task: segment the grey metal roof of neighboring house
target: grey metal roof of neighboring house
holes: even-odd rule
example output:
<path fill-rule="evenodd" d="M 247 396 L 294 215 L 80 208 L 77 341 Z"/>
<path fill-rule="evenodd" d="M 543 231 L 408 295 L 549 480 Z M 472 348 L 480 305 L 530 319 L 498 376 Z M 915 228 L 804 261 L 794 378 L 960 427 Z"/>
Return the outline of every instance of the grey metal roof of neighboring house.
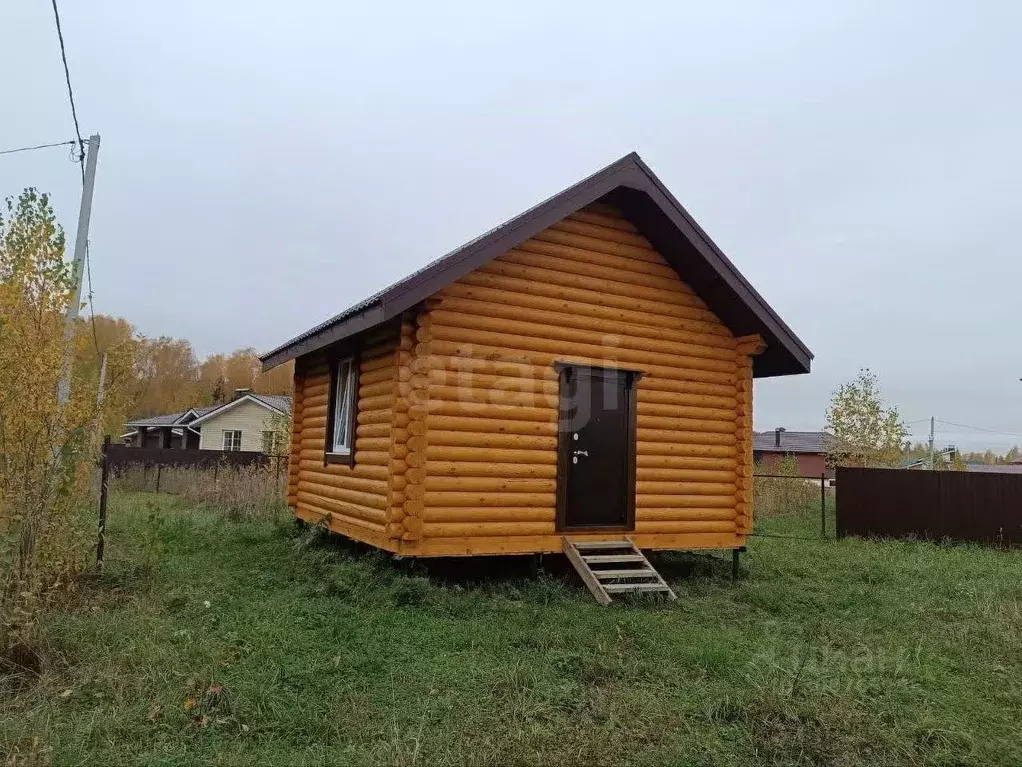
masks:
<path fill-rule="evenodd" d="M 1022 465 L 1018 464 L 1001 464 L 997 465 L 977 464 L 967 464 L 967 471 L 981 473 L 1021 474 L 1022 474 Z"/>
<path fill-rule="evenodd" d="M 753 442 L 753 450 L 765 452 L 803 453 L 826 454 L 833 444 L 835 438 L 830 433 L 821 432 L 782 431 L 781 436 L 780 448 L 776 443 L 776 431 L 754 433 Z"/>
<path fill-rule="evenodd" d="M 128 421 L 125 425 L 129 427 L 154 427 L 175 425 L 185 415 L 189 412 L 194 412 L 196 419 L 200 418 L 231 403 L 225 403 L 218 405 L 213 405 L 190 408 L 189 410 L 176 413 L 154 416 L 142 419 Z M 292 403 L 292 397 L 283 395 L 271 395 L 248 393 L 252 398 L 257 399 L 273 409 L 290 414 Z"/>
<path fill-rule="evenodd" d="M 183 412 L 154 416 L 142 419 L 133 420 L 126 423 L 127 426 L 166 426 L 174 424 L 186 411 Z"/>
<path fill-rule="evenodd" d="M 284 395 L 269 395 L 252 393 L 251 396 L 280 411 L 291 414 L 292 406 L 292 397 Z"/>

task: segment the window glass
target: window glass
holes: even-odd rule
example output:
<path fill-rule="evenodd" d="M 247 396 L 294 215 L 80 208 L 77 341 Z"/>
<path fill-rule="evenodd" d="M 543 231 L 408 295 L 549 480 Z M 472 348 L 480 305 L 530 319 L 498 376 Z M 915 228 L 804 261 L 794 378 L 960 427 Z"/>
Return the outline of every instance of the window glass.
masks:
<path fill-rule="evenodd" d="M 346 358 L 338 363 L 336 378 L 336 387 L 334 404 L 333 437 L 332 452 L 343 454 L 350 454 L 352 447 L 352 438 L 351 431 L 352 413 L 355 406 L 354 375 L 354 358 Z"/>
<path fill-rule="evenodd" d="M 242 432 L 239 430 L 225 430 L 223 440 L 223 451 L 241 451 L 241 436 Z"/>

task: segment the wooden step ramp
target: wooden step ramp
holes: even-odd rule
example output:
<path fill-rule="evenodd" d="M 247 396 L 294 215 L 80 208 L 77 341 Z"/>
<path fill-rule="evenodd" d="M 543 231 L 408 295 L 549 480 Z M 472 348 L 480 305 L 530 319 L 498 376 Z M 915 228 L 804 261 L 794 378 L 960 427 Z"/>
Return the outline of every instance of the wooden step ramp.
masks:
<path fill-rule="evenodd" d="M 603 606 L 612 603 L 612 595 L 621 594 L 655 592 L 666 594 L 670 600 L 676 599 L 676 595 L 647 559 L 629 538 L 612 541 L 581 541 L 563 537 L 563 551 L 597 601 Z"/>

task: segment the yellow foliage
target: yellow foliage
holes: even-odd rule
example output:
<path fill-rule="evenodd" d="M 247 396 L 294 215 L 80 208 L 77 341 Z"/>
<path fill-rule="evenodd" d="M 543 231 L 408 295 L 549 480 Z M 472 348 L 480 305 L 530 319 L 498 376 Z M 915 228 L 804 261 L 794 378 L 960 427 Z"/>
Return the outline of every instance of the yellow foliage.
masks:
<path fill-rule="evenodd" d="M 48 197 L 29 188 L 17 200 L 7 199 L 0 213 L 0 652 L 31 627 L 41 599 L 53 587 L 84 565 L 94 534 L 85 503 L 92 461 L 95 456 L 97 420 L 97 382 L 77 373 L 73 375 L 70 401 L 61 408 L 56 401 L 65 350 L 65 312 L 74 295 L 71 269 L 64 261 L 65 237 L 55 219 Z"/>

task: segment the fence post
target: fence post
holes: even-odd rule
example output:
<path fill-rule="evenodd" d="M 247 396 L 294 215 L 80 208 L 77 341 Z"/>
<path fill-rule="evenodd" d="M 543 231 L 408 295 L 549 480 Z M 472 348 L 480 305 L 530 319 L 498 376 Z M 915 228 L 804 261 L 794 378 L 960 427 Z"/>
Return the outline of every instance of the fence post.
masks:
<path fill-rule="evenodd" d="M 105 531 L 107 516 L 108 485 L 109 471 L 108 448 L 112 438 L 106 434 L 101 449 L 101 478 L 99 512 L 99 524 L 97 544 L 97 568 L 102 569 L 104 565 Z"/>
<path fill-rule="evenodd" d="M 155 488 L 155 492 L 159 493 L 160 489 L 160 485 L 162 469 L 162 464 L 157 465 L 157 472 Z"/>
<path fill-rule="evenodd" d="M 821 486 L 821 537 L 826 537 L 826 473 L 824 472 L 820 474 Z"/>

